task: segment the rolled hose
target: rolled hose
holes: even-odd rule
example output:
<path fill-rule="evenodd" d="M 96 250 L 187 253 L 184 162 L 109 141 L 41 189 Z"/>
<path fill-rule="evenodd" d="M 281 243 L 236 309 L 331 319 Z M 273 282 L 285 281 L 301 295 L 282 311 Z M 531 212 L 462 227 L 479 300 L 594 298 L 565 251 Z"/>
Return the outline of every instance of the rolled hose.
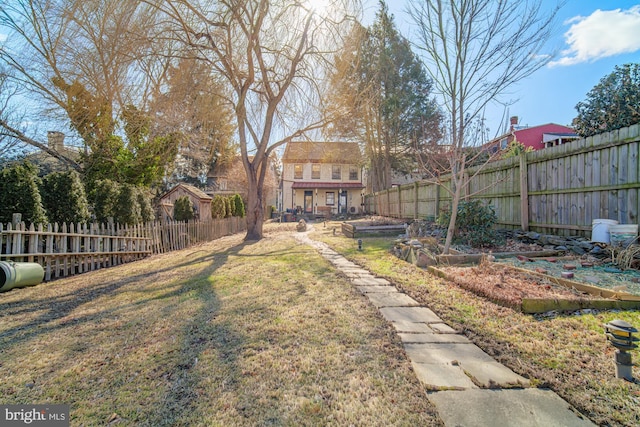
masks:
<path fill-rule="evenodd" d="M 8 290 L 19 287 L 32 286 L 41 283 L 44 277 L 44 269 L 40 264 L 31 262 L 0 261 L 0 292 L 8 291 Z"/>

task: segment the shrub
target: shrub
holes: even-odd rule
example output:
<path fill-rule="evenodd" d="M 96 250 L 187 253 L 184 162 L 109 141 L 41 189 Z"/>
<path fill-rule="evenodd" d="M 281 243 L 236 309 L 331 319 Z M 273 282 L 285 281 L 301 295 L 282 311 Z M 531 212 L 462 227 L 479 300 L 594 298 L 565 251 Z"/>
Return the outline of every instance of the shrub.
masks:
<path fill-rule="evenodd" d="M 183 196 L 176 199 L 174 204 L 173 213 L 174 220 L 179 221 L 186 221 L 194 219 L 195 216 L 193 206 L 191 199 L 187 196 Z"/>
<path fill-rule="evenodd" d="M 20 213 L 24 222 L 36 224 L 43 224 L 47 222 L 46 212 L 43 206 L 39 188 L 40 179 L 38 178 L 37 169 L 34 165 L 28 162 L 17 164 L 5 168 L 0 171 L 0 222 L 11 222 L 14 213 Z"/>
<path fill-rule="evenodd" d="M 233 216 L 233 211 L 234 207 L 231 200 L 231 196 L 227 197 L 224 197 L 225 207 L 225 218 Z"/>
<path fill-rule="evenodd" d="M 496 214 L 492 206 L 483 204 L 480 200 L 472 200 L 468 201 L 461 201 L 458 206 L 456 225 L 454 236 L 454 243 L 468 244 L 473 247 L 479 247 L 494 246 L 500 243 L 499 238 L 492 229 L 497 220 Z M 451 218 L 451 209 L 442 211 L 437 221 L 440 226 L 448 226 Z"/>
<path fill-rule="evenodd" d="M 47 213 L 48 221 L 55 223 L 84 223 L 88 221 L 90 217 L 88 201 L 84 187 L 79 174 L 74 171 L 69 171 L 65 172 L 56 172 L 49 174 L 44 177 L 40 188 L 43 205 Z"/>
<path fill-rule="evenodd" d="M 132 225 L 142 222 L 142 218 L 140 205 L 138 201 L 138 188 L 131 184 L 125 184 L 120 187 L 119 195 L 118 194 L 114 208 L 114 220 L 116 223 Z"/>
<path fill-rule="evenodd" d="M 115 208 L 120 191 L 120 185 L 114 181 L 108 180 L 99 180 L 95 182 L 93 191 L 91 193 L 91 198 L 95 220 L 99 222 L 107 222 L 111 218 L 115 219 Z"/>
<path fill-rule="evenodd" d="M 508 158 L 520 156 L 523 152 L 524 153 L 532 152 L 534 148 L 525 146 L 520 142 L 516 140 L 512 140 L 509 144 L 507 148 L 502 152 L 501 157 L 505 159 Z"/>
<path fill-rule="evenodd" d="M 142 222 L 147 222 L 155 220 L 155 211 L 154 211 L 151 199 L 152 199 L 152 195 L 150 194 L 149 190 L 144 187 L 138 186 L 137 188 L 138 192 L 137 194 L 137 198 L 140 208 L 141 218 Z"/>
<path fill-rule="evenodd" d="M 234 213 L 233 215 L 239 217 L 244 218 L 246 214 L 244 202 L 242 198 L 239 194 L 235 194 L 233 197 Z"/>
<path fill-rule="evenodd" d="M 107 222 L 111 219 L 117 223 L 131 225 L 154 220 L 155 214 L 151 202 L 151 196 L 148 191 L 143 187 L 130 184 L 122 184 L 109 180 L 100 180 L 95 183 L 94 189 L 91 194 L 91 198 L 95 220 L 99 222 Z"/>
<path fill-rule="evenodd" d="M 211 207 L 212 211 L 212 217 L 217 219 L 226 217 L 226 211 L 227 205 L 226 200 L 225 202 L 226 197 L 220 195 L 216 195 L 213 199 Z"/>

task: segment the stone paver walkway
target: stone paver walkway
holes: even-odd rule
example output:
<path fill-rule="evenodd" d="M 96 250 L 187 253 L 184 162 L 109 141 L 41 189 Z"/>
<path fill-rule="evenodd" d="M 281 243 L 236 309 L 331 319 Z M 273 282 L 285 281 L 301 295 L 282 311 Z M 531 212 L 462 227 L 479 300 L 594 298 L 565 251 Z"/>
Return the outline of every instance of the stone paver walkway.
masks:
<path fill-rule="evenodd" d="M 529 387 L 529 381 L 496 361 L 473 343 L 444 323 L 436 314 L 396 288 L 385 279 L 376 277 L 366 270 L 348 260 L 324 243 L 310 239 L 307 233 L 296 233 L 296 239 L 317 249 L 322 256 L 348 277 L 357 290 L 365 296 L 396 329 L 418 378 L 429 391 L 427 396 L 437 409 L 446 426 L 459 427 L 499 426 L 503 427 L 594 426 L 590 421 L 583 418 L 566 402 L 552 391 Z"/>

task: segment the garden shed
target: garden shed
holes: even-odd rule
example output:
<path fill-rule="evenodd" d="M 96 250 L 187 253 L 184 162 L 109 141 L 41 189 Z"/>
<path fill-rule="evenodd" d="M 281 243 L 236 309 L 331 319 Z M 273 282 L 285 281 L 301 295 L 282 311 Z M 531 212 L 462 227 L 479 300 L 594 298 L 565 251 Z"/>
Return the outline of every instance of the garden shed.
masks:
<path fill-rule="evenodd" d="M 213 198 L 198 188 L 188 184 L 180 183 L 160 197 L 159 204 L 160 215 L 162 219 L 173 220 L 173 208 L 176 200 L 181 197 L 186 196 L 190 199 L 194 208 L 195 219 L 203 221 L 211 219 L 211 206 Z"/>

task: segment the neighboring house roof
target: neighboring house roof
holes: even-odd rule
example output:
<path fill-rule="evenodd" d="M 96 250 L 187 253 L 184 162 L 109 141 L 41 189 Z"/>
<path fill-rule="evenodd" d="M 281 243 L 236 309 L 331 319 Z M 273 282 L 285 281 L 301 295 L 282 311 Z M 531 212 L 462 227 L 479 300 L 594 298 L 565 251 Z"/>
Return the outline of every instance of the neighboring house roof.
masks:
<path fill-rule="evenodd" d="M 59 159 L 44 151 L 37 151 L 28 155 L 27 154 L 27 159 L 31 162 L 39 166 L 45 174 L 51 172 L 68 170 L 70 165 Z M 80 161 L 81 151 L 77 148 L 72 148 L 64 145 L 65 134 L 55 131 L 48 131 L 48 140 L 47 144 L 49 148 L 64 157 L 76 162 Z"/>
<path fill-rule="evenodd" d="M 334 188 L 338 188 L 338 187 L 346 189 L 349 188 L 365 188 L 362 184 L 358 182 L 342 182 L 337 181 L 333 182 L 294 182 L 291 188 L 296 189 L 313 189 Z"/>
<path fill-rule="evenodd" d="M 242 161 L 242 159 L 239 155 L 221 165 L 217 163 L 207 174 L 207 178 L 222 178 L 226 177 L 231 174 L 234 174 L 238 169 L 244 173 L 244 167 Z M 253 156 L 249 156 L 249 161 L 253 161 Z"/>
<path fill-rule="evenodd" d="M 241 156 L 236 156 L 232 161 L 228 162 L 223 165 L 219 165 L 208 173 L 207 178 L 206 192 L 210 194 L 237 194 L 246 195 L 248 188 L 247 177 Z M 278 173 L 273 155 L 268 160 L 268 167 L 265 178 L 265 189 L 276 188 L 278 185 Z M 249 161 L 253 161 L 253 156 L 249 156 Z"/>
<path fill-rule="evenodd" d="M 208 195 L 203 191 L 194 186 L 187 184 L 183 183 L 179 183 L 170 190 L 160 197 L 161 199 L 165 199 L 169 197 L 173 193 L 182 189 L 184 191 L 190 193 L 201 200 L 205 201 L 209 200 L 209 201 L 213 200 L 211 196 Z"/>
<path fill-rule="evenodd" d="M 286 147 L 282 159 L 283 163 L 322 163 L 345 164 L 358 164 L 361 160 L 361 153 L 357 143 L 347 142 L 317 142 L 303 141 L 301 142 L 289 142 Z"/>
<path fill-rule="evenodd" d="M 515 139 L 526 147 L 530 147 L 536 150 L 545 148 L 547 142 L 552 141 L 559 140 L 563 142 L 567 142 L 575 139 L 579 139 L 579 135 L 574 132 L 572 128 L 565 126 L 552 123 L 524 128 L 519 128 L 513 129 L 507 133 L 491 140 L 484 146 L 489 147 L 498 146 L 498 148 L 507 148 L 504 144 L 500 147 L 502 141 L 512 142 Z"/>

